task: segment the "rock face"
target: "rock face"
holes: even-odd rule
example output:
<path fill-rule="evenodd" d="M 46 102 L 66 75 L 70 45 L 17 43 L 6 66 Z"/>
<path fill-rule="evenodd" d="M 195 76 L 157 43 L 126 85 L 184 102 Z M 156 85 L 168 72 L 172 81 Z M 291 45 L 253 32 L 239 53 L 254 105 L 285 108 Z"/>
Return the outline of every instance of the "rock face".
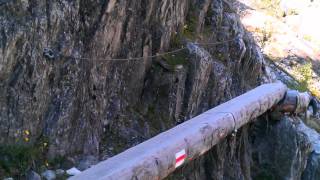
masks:
<path fill-rule="evenodd" d="M 252 177 L 258 179 L 294 179 L 299 180 L 306 167 L 308 158 L 308 155 L 312 152 L 311 143 L 308 138 L 303 132 L 298 130 L 298 120 L 295 124 L 293 119 L 285 118 L 280 121 L 280 122 L 270 125 L 270 128 L 265 128 L 268 121 L 261 121 L 260 124 L 257 124 L 254 130 L 254 136 L 252 147 L 252 156 L 253 160 L 252 169 Z"/>
<path fill-rule="evenodd" d="M 238 16 L 228 1 L 218 0 L 213 1 L 209 0 L 103 0 L 50 1 L 31 0 L 18 2 L 4 1 L 0 3 L 0 145 L 11 144 L 36 145 L 42 142 L 48 158 L 58 157 L 93 156 L 105 159 L 182 122 L 206 110 L 230 99 L 266 81 L 264 61 L 260 51 L 249 34 L 243 29 Z M 168 178 L 191 179 L 249 179 L 263 173 L 263 169 L 252 172 L 251 167 L 256 168 L 271 163 L 267 158 L 272 155 L 272 151 L 262 155 L 264 162 L 257 157 L 252 165 L 251 160 L 254 154 L 259 154 L 265 145 L 253 139 L 251 126 L 249 125 L 240 130 L 236 137 L 230 137 L 199 159 L 191 163 Z M 300 177 L 306 163 L 307 145 L 299 142 L 305 141 L 304 136 L 296 135 L 290 124 L 280 124 L 285 122 L 281 122 L 271 134 L 258 133 L 257 138 L 268 143 L 279 142 L 294 137 L 297 144 L 293 144 L 299 153 L 290 149 L 282 158 L 295 158 L 282 163 L 287 163 L 282 174 L 273 168 L 269 171 L 280 175 L 274 177 Z M 155 54 L 185 47 L 187 43 L 189 47 L 176 53 L 150 58 Z M 133 57 L 143 57 L 135 60 L 109 60 L 113 58 L 120 59 Z M 289 137 L 282 137 L 282 131 L 287 132 Z M 189 42 L 208 43 L 202 45 Z M 299 172 L 289 171 L 296 168 Z"/>
<path fill-rule="evenodd" d="M 0 143 L 34 143 L 41 138 L 48 138 L 49 152 L 50 156 L 82 154 L 97 155 L 101 152 L 107 157 L 156 134 L 258 85 L 261 81 L 263 62 L 262 56 L 250 37 L 243 29 L 236 14 L 227 2 L 222 1 L 150 0 L 127 1 L 129 0 L 83 1 L 73 1 L 46 2 L 40 1 L 3 2 L 0 7 L 1 11 L 0 86 Z M 177 42 L 188 40 L 202 42 L 222 42 L 235 38 L 235 40 L 200 48 L 208 56 L 199 58 L 196 53 L 181 52 L 170 57 L 148 58 L 148 56 L 180 47 Z M 126 61 L 101 61 L 99 59 L 124 58 L 143 57 L 142 59 Z M 51 48 L 54 58 L 44 58 L 43 48 Z M 88 58 L 81 59 L 73 57 Z"/>
<path fill-rule="evenodd" d="M 305 170 L 302 175 L 302 178 L 300 179 L 307 180 L 315 180 L 319 178 L 320 176 L 319 165 L 320 167 L 320 136 L 315 129 L 312 129 L 307 126 L 303 123 L 301 123 L 298 125 L 298 129 L 300 132 L 304 132 L 304 133 L 308 138 L 312 146 L 311 147 L 312 152 L 309 154 L 308 159 L 307 165 Z"/>
<path fill-rule="evenodd" d="M 26 175 L 26 179 L 29 180 L 41 180 L 41 176 L 35 172 L 33 171 L 32 171 L 28 172 L 28 174 Z"/>
<path fill-rule="evenodd" d="M 44 178 L 44 179 L 48 180 L 52 180 L 56 179 L 56 175 L 54 171 L 50 170 L 47 170 L 41 174 Z"/>

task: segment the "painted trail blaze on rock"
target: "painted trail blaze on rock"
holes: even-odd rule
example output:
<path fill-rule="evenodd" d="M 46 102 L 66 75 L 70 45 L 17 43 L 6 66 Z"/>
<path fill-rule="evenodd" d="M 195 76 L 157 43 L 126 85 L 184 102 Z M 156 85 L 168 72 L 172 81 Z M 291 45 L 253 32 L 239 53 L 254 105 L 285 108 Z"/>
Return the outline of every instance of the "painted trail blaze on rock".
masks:
<path fill-rule="evenodd" d="M 176 168 L 180 166 L 184 163 L 186 157 L 186 153 L 184 148 L 183 150 L 182 150 L 175 154 L 176 161 L 175 165 L 175 169 Z"/>

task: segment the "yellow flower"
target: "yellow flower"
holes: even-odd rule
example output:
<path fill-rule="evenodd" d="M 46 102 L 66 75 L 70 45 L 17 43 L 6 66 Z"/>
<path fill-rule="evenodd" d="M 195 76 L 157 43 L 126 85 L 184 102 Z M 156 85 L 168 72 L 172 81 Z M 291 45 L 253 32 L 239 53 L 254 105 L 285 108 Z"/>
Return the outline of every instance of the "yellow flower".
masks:
<path fill-rule="evenodd" d="M 26 135 L 30 135 L 30 134 L 29 130 L 24 130 L 24 134 Z"/>
<path fill-rule="evenodd" d="M 45 141 L 43 144 L 44 148 L 45 147 L 48 145 Z"/>
<path fill-rule="evenodd" d="M 25 142 L 29 142 L 29 138 L 27 137 L 25 137 L 24 140 Z"/>

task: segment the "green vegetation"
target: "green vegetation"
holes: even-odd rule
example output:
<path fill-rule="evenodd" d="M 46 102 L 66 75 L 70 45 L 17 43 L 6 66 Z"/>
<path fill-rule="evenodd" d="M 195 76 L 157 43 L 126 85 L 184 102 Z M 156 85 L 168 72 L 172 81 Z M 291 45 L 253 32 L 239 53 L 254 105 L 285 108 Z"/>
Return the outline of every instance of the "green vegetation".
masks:
<path fill-rule="evenodd" d="M 312 37 L 309 35 L 305 35 L 304 34 L 303 39 L 310 42 L 312 41 Z"/>
<path fill-rule="evenodd" d="M 269 40 L 275 32 L 275 31 L 272 24 L 270 23 L 272 22 L 265 22 L 264 24 L 264 28 L 262 29 L 256 29 L 255 32 L 258 33 L 261 38 L 260 41 L 261 46 L 264 47 Z"/>
<path fill-rule="evenodd" d="M 170 44 L 171 48 L 172 48 L 176 49 L 181 47 L 183 45 L 182 41 L 183 41 L 181 36 L 177 34 L 175 34 L 171 39 Z"/>
<path fill-rule="evenodd" d="M 273 63 L 279 59 L 268 57 L 266 56 L 265 58 L 272 63 L 280 70 L 290 76 L 293 80 L 294 81 L 285 80 L 284 82 L 288 87 L 288 88 L 297 90 L 301 92 L 309 91 L 312 95 L 317 97 L 320 98 L 320 92 L 318 88 L 314 85 L 315 80 L 313 78 L 313 67 L 311 62 L 302 65 L 298 65 L 293 68 L 292 71 L 289 72 L 281 67 Z"/>
<path fill-rule="evenodd" d="M 11 176 L 14 175 L 16 176 L 25 174 L 27 170 L 31 168 L 32 165 L 34 160 L 37 156 L 37 150 L 32 147 L 28 146 L 18 145 L 10 145 L 6 146 L 0 146 L 0 155 L 1 153 L 0 160 L 0 174 L 9 175 Z"/>
<path fill-rule="evenodd" d="M 264 172 L 260 174 L 256 177 L 254 178 L 257 180 L 267 180 L 274 179 L 270 174 L 269 172 L 269 174 Z"/>
<path fill-rule="evenodd" d="M 182 42 L 187 41 L 194 41 L 197 39 L 209 39 L 206 37 L 209 37 L 214 31 L 212 28 L 211 23 L 211 19 L 213 15 L 213 12 L 211 8 L 208 10 L 204 24 L 203 30 L 202 32 L 198 34 L 197 32 L 198 18 L 195 7 L 190 7 L 190 9 L 186 18 L 186 21 L 180 33 L 176 33 L 172 38 L 170 44 L 173 49 L 181 48 L 182 47 L 184 43 Z M 184 65 L 188 64 L 188 53 L 184 51 L 182 51 L 175 53 L 162 56 L 162 57 L 168 65 L 169 69 L 173 69 L 178 65 Z"/>
<path fill-rule="evenodd" d="M 281 9 L 280 6 L 280 0 L 259 0 L 255 1 L 255 2 L 258 8 L 263 10 L 267 12 L 266 13 L 270 15 L 270 16 L 279 17 L 283 17 L 284 13 Z"/>
<path fill-rule="evenodd" d="M 67 161 L 65 156 L 57 156 L 52 159 L 49 159 L 47 162 L 45 159 L 44 164 L 46 166 L 59 166 L 57 167 L 53 167 L 57 169 L 62 167 L 59 167 L 62 165 Z"/>
<path fill-rule="evenodd" d="M 177 65 L 184 65 L 188 63 L 187 56 L 188 55 L 184 52 L 180 52 L 175 54 L 170 54 L 162 56 L 165 59 L 166 63 L 172 67 L 175 67 Z"/>
<path fill-rule="evenodd" d="M 182 35 L 186 38 L 191 39 L 189 40 L 194 40 L 196 37 L 196 31 L 197 21 L 197 17 L 195 16 L 191 16 L 187 17 L 186 25 L 183 28 Z"/>
<path fill-rule="evenodd" d="M 154 105 L 150 105 L 148 108 L 147 114 L 146 114 L 145 118 L 149 120 L 151 123 L 150 130 L 152 135 L 155 135 L 159 133 L 159 130 L 163 129 L 161 127 L 161 123 L 163 122 L 159 121 L 159 117 L 161 117 L 161 115 L 157 112 L 155 107 Z M 162 90 L 160 90 L 161 95 L 165 94 L 166 93 Z"/>
<path fill-rule="evenodd" d="M 282 0 L 259 0 L 255 1 L 256 6 L 260 9 L 266 12 L 268 15 L 279 18 L 284 17 L 287 15 L 297 15 L 300 13 L 295 9 L 289 9 L 285 12 L 281 9 L 280 5 L 280 1 Z"/>
<path fill-rule="evenodd" d="M 294 68 L 293 76 L 297 77 L 297 78 L 299 82 L 299 86 L 292 87 L 300 91 L 309 91 L 315 96 L 319 98 L 320 96 L 320 91 L 315 87 L 314 86 L 312 75 L 313 75 L 312 64 L 310 63 L 306 63 L 308 64 L 301 65 Z"/>
<path fill-rule="evenodd" d="M 195 40 L 197 36 L 196 31 L 198 18 L 197 20 L 196 10 L 195 7 L 191 6 L 186 18 L 186 21 L 182 31 L 182 34 L 183 38 L 186 38 L 190 40 Z"/>
<path fill-rule="evenodd" d="M 183 28 L 182 33 L 183 38 L 189 39 L 190 40 L 194 40 L 198 38 L 203 36 L 207 37 L 211 35 L 214 31 L 212 28 L 211 24 L 211 20 L 212 19 L 208 18 L 213 16 L 212 13 L 213 13 L 211 9 L 209 8 L 204 24 L 203 30 L 199 35 L 197 32 L 198 21 L 198 17 L 195 15 L 194 14 L 195 9 L 189 13 L 186 19 L 186 22 Z"/>
<path fill-rule="evenodd" d="M 32 145 L 28 143 L 20 143 L 13 145 L 1 145 L 0 148 L 0 177 L 5 176 L 15 177 L 19 179 L 20 178 L 26 175 L 26 174 L 30 169 L 37 170 L 43 169 L 51 165 L 46 158 L 46 154 L 48 146 L 48 142 L 46 138 L 40 138 L 36 144 Z M 24 136 L 22 141 L 29 142 L 29 137 Z M 24 134 L 28 136 L 30 132 L 27 129 Z"/>
<path fill-rule="evenodd" d="M 300 91 L 307 91 L 308 89 L 308 84 L 309 86 L 311 79 L 312 81 L 312 65 L 311 63 L 307 63 L 307 64 L 295 67 L 294 70 L 294 76 L 298 77 L 299 84 L 300 84 L 296 89 Z"/>
<path fill-rule="evenodd" d="M 286 82 L 286 84 L 288 88 L 296 90 L 300 92 L 304 92 L 309 91 L 308 87 L 306 86 L 304 85 L 306 84 L 297 83 L 299 84 L 289 83 L 291 82 Z"/>
<path fill-rule="evenodd" d="M 298 15 L 299 14 L 297 10 L 293 9 L 289 9 L 287 13 L 289 15 Z"/>
<path fill-rule="evenodd" d="M 305 82 L 306 84 L 309 83 L 312 78 L 312 72 L 313 74 L 312 65 L 311 63 L 308 63 L 299 67 L 298 68 L 298 73 L 299 71 L 302 76 L 302 82 Z"/>

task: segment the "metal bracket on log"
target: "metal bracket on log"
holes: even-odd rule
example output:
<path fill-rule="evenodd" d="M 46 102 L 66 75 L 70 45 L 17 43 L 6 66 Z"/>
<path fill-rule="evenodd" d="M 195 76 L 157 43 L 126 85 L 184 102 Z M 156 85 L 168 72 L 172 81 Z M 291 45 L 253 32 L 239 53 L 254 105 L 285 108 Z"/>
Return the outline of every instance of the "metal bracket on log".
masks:
<path fill-rule="evenodd" d="M 286 93 L 285 97 L 277 104 L 272 108 L 271 107 L 272 112 L 271 114 L 274 119 L 282 119 L 279 117 L 284 115 L 282 114 L 294 114 L 305 113 L 305 118 L 310 118 L 308 117 L 307 116 L 308 112 L 306 111 L 311 110 L 314 117 L 318 111 L 318 104 L 316 99 L 312 95 L 307 92 L 305 92 L 301 93 L 295 90 L 288 90 Z"/>

